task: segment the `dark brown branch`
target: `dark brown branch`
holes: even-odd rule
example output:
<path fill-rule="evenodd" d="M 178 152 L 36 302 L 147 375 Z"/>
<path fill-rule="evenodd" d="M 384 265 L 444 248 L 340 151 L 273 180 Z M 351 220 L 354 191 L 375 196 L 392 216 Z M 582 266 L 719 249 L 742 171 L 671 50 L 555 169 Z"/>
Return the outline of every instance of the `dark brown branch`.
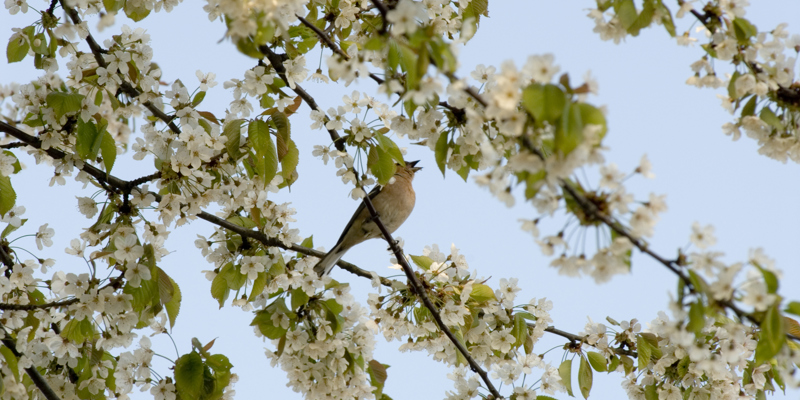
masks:
<path fill-rule="evenodd" d="M 586 341 L 586 337 L 567 332 L 556 328 L 552 326 L 548 326 L 545 331 L 565 338 L 569 340 L 573 343 L 577 343 L 586 344 L 593 347 L 598 348 L 590 344 Z M 622 348 L 610 348 L 615 354 L 628 356 L 630 357 L 637 358 L 638 356 L 636 352 Z M 534 327 L 537 325 L 531 321 L 526 324 L 530 327 Z"/>
<path fill-rule="evenodd" d="M 0 148 L 6 149 L 10 149 L 14 148 L 23 147 L 27 145 L 26 143 L 22 142 L 12 142 L 14 143 L 3 144 L 5 145 L 0 145 Z"/>
<path fill-rule="evenodd" d="M 421 300 L 431 313 L 439 328 L 448 338 L 467 361 L 473 371 L 479 375 L 485 384 L 490 393 L 497 399 L 503 398 L 490 380 L 488 375 L 472 357 L 464 345 L 458 339 L 447 326 L 442 319 L 438 309 L 429 298 L 426 290 L 407 261 L 402 250 L 381 221 L 377 212 L 368 196 L 364 196 L 363 201 L 366 207 L 369 211 L 373 222 L 377 225 L 386 241 L 387 241 L 398 262 L 402 267 L 415 293 Z"/>
<path fill-rule="evenodd" d="M 41 304 L 27 304 L 23 305 L 19 304 L 0 303 L 0 310 L 21 311 L 27 311 L 32 310 L 66 306 L 79 302 L 78 298 L 69 299 Z"/>
<path fill-rule="evenodd" d="M 33 366 L 23 369 L 36 386 L 48 400 L 61 400 L 59 396 L 55 392 L 36 368 L 37 367 Z M 18 359 L 23 355 L 17 351 L 14 340 L 5 333 L 5 329 L 0 323 L 0 329 L 4 331 L 5 336 L 1 341 Z"/>
<path fill-rule="evenodd" d="M 5 250 L 4 246 L 0 245 L 0 261 L 10 269 L 13 268 L 14 262 L 9 253 Z"/>
<path fill-rule="evenodd" d="M 383 21 L 382 25 L 379 32 L 381 34 L 385 34 L 388 30 L 388 21 L 387 17 L 389 9 L 379 0 L 371 0 L 380 13 Z"/>
<path fill-rule="evenodd" d="M 335 53 L 339 55 L 345 59 L 349 59 L 348 55 L 341 50 L 331 39 L 329 36 L 322 31 L 316 26 L 301 16 L 299 15 L 295 15 L 300 21 L 301 23 L 313 31 L 320 39 L 323 43 Z"/>

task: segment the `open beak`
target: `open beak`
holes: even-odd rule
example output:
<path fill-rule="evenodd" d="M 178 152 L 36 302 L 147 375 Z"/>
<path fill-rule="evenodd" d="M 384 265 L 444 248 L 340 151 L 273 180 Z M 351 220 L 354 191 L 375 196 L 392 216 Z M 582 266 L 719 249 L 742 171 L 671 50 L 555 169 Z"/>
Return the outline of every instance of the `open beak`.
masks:
<path fill-rule="evenodd" d="M 419 163 L 419 160 L 415 160 L 417 161 L 410 161 L 406 162 L 406 165 L 410 167 L 412 171 L 416 172 L 422 169 L 422 167 L 416 167 L 417 163 Z"/>

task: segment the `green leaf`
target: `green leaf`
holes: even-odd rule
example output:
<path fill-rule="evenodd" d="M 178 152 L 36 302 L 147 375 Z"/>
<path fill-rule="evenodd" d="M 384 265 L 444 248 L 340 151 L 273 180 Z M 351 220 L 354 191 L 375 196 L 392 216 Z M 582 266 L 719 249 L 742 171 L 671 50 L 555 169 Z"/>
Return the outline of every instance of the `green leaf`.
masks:
<path fill-rule="evenodd" d="M 585 103 L 576 103 L 580 111 L 580 116 L 584 126 L 589 125 L 596 125 L 601 126 L 600 135 L 601 140 L 606 134 L 608 129 L 607 126 L 607 122 L 604 114 L 597 108 L 589 104 Z"/>
<path fill-rule="evenodd" d="M 280 174 L 284 179 L 284 185 L 290 185 L 297 179 L 296 168 L 299 163 L 299 151 L 294 141 L 289 138 L 288 145 L 288 150 L 280 162 L 281 162 L 281 170 Z"/>
<path fill-rule="evenodd" d="M 11 181 L 9 177 L 0 175 L 0 214 L 4 215 L 10 211 L 14 207 L 16 199 L 16 194 L 11 184 Z"/>
<path fill-rule="evenodd" d="M 267 123 L 261 120 L 257 120 L 250 123 L 248 127 L 248 135 L 252 145 L 259 159 L 258 161 L 260 169 L 258 173 L 265 185 L 269 184 L 276 175 L 278 168 L 278 159 L 275 145 L 271 137 Z"/>
<path fill-rule="evenodd" d="M 482 303 L 489 300 L 497 300 L 493 290 L 488 285 L 476 283 L 477 284 L 473 284 L 472 291 L 469 297 L 479 303 Z"/>
<path fill-rule="evenodd" d="M 779 286 L 779 282 L 777 276 L 771 271 L 765 268 L 758 266 L 758 268 L 761 272 L 764 278 L 765 284 L 766 284 L 768 293 L 773 294 L 777 293 Z"/>
<path fill-rule="evenodd" d="M 658 7 L 661 12 L 661 21 L 663 25 L 672 38 L 676 36 L 676 30 L 673 18 L 671 13 L 669 9 L 665 6 L 663 4 L 662 0 L 658 0 Z"/>
<path fill-rule="evenodd" d="M 367 367 L 367 371 L 370 377 L 372 387 L 373 385 L 377 389 L 373 392 L 376 399 L 381 399 L 381 394 L 388 376 L 387 371 L 388 366 L 381 363 L 374 359 L 369 362 Z"/>
<path fill-rule="evenodd" d="M 527 323 L 525 317 L 522 313 L 515 313 L 514 316 L 514 324 L 512 328 L 511 334 L 515 337 L 516 341 L 513 345 L 514 348 L 517 348 L 523 344 L 527 340 L 528 336 L 528 328 Z"/>
<path fill-rule="evenodd" d="M 375 177 L 380 185 L 386 185 L 396 172 L 396 165 L 391 155 L 377 146 L 372 146 L 368 154 L 368 160 L 367 164 L 370 170 Z"/>
<path fill-rule="evenodd" d="M 689 311 L 689 322 L 686 327 L 687 330 L 693 332 L 697 336 L 701 335 L 702 330 L 705 326 L 706 321 L 704 307 L 700 301 L 696 301 L 691 304 Z"/>
<path fill-rule="evenodd" d="M 763 107 L 760 113 L 759 118 L 772 127 L 779 130 L 783 129 L 783 124 L 781 120 L 771 109 L 767 107 Z"/>
<path fill-rule="evenodd" d="M 226 221 L 240 226 L 249 229 L 256 227 L 256 223 L 252 219 L 245 217 L 234 215 L 234 216 L 227 218 Z"/>
<path fill-rule="evenodd" d="M 751 96 L 750 100 L 746 103 L 741 112 L 741 116 L 742 118 L 748 116 L 754 115 L 758 96 L 752 95 Z"/>
<path fill-rule="evenodd" d="M 304 290 L 300 287 L 292 290 L 291 295 L 291 306 L 292 310 L 296 310 L 300 307 L 308 303 L 309 297 Z"/>
<path fill-rule="evenodd" d="M 652 22 L 655 12 L 654 0 L 645 0 L 643 4 L 643 8 L 634 22 L 626 31 L 633 36 L 638 36 L 640 30 L 645 28 L 649 26 Z"/>
<path fill-rule="evenodd" d="M 313 235 L 311 235 L 303 240 L 300 245 L 307 248 L 312 248 L 314 247 L 313 242 Z"/>
<path fill-rule="evenodd" d="M 417 64 L 418 56 L 413 50 L 406 45 L 399 45 L 400 55 L 401 53 L 400 62 L 401 69 L 406 72 L 406 90 L 415 90 L 421 77 L 418 72 Z"/>
<path fill-rule="evenodd" d="M 124 0 L 103 0 L 103 3 L 107 13 L 114 13 L 118 11 L 122 8 L 124 4 Z"/>
<path fill-rule="evenodd" d="M 24 35 L 12 35 L 9 41 L 7 48 L 7 59 L 8 63 L 18 62 L 24 59 L 28 52 L 30 48 L 30 46 Z"/>
<path fill-rule="evenodd" d="M 746 45 L 750 43 L 750 38 L 758 34 L 758 29 L 751 23 L 745 18 L 736 17 L 733 22 L 734 32 L 737 40 L 740 45 Z"/>
<path fill-rule="evenodd" d="M 410 255 L 411 258 L 414 263 L 422 269 L 427 271 L 428 270 L 429 270 L 433 262 L 429 257 L 425 256 L 420 256 Z"/>
<path fill-rule="evenodd" d="M 248 297 L 248 301 L 251 302 L 255 300 L 258 295 L 262 293 L 266 285 L 267 279 L 267 271 L 258 274 L 257 278 L 253 282 L 251 289 L 250 295 Z"/>
<path fill-rule="evenodd" d="M 572 390 L 571 381 L 571 370 L 572 360 L 569 359 L 562 362 L 558 370 L 560 378 L 561 376 L 562 383 L 566 389 L 569 396 L 574 397 Z"/>
<path fill-rule="evenodd" d="M 278 144 L 278 148 L 277 148 L 279 160 L 282 160 L 284 156 L 288 151 L 288 141 L 290 141 L 290 131 L 291 131 L 289 119 L 284 113 L 277 111 L 271 115 L 271 120 L 275 125 L 277 133 L 276 136 Z"/>
<path fill-rule="evenodd" d="M 653 352 L 653 348 L 651 344 L 645 339 L 643 335 L 639 335 L 637 338 L 638 365 L 639 371 L 643 371 L 650 362 Z"/>
<path fill-rule="evenodd" d="M 655 385 L 646 385 L 644 390 L 645 394 L 645 399 L 648 400 L 659 400 L 659 396 Z"/>
<path fill-rule="evenodd" d="M 182 295 L 179 287 L 175 281 L 164 273 L 164 275 L 169 281 L 172 287 L 171 298 L 164 305 L 170 324 L 170 328 L 174 327 L 176 319 L 180 311 L 180 307 L 182 298 Z M 159 274 L 160 274 L 164 271 L 158 268 Z M 160 275 L 159 284 L 161 284 L 161 275 Z M 162 301 L 164 299 L 162 295 Z"/>
<path fill-rule="evenodd" d="M 594 369 L 599 372 L 606 372 L 608 369 L 607 362 L 604 356 L 597 352 L 588 352 L 586 353 L 589 362 Z"/>
<path fill-rule="evenodd" d="M 593 373 L 589 363 L 585 357 L 580 357 L 580 365 L 578 375 L 578 381 L 582 396 L 585 398 L 588 398 L 590 393 L 593 381 Z"/>
<path fill-rule="evenodd" d="M 110 173 L 113 166 L 115 162 L 117 152 L 116 143 L 113 137 L 106 131 L 104 129 L 101 135 L 101 141 L 100 150 L 103 160 L 104 165 L 106 170 L 106 173 Z"/>
<path fill-rule="evenodd" d="M 51 92 L 46 97 L 46 105 L 53 110 L 57 118 L 60 118 L 68 113 L 74 113 L 80 111 L 81 107 L 81 103 L 84 97 L 83 95 L 75 93 Z"/>
<path fill-rule="evenodd" d="M 99 151 L 103 141 L 102 136 L 94 123 L 90 122 L 84 122 L 79 119 L 78 124 L 76 143 L 75 145 L 78 154 L 82 159 L 94 161 Z"/>
<path fill-rule="evenodd" d="M 228 284 L 221 270 L 215 277 L 212 281 L 211 288 L 210 290 L 212 297 L 218 301 L 220 309 L 223 307 L 224 303 L 228 296 L 229 292 Z M 232 264 L 228 262 L 223 268 L 224 271 L 227 268 L 232 268 Z"/>
<path fill-rule="evenodd" d="M 403 155 L 396 143 L 381 133 L 376 131 L 375 137 L 377 140 L 378 144 L 382 150 L 389 154 L 393 160 L 400 164 L 404 164 L 404 160 Z"/>
<path fill-rule="evenodd" d="M 554 125 L 564 111 L 566 103 L 566 96 L 562 90 L 557 86 L 552 84 L 543 85 L 539 84 L 532 84 L 523 90 L 522 99 L 522 103 L 526 110 L 538 121 L 547 121 Z"/>
<path fill-rule="evenodd" d="M 262 310 L 257 313 L 250 326 L 257 326 L 260 332 L 269 339 L 278 339 L 282 337 L 286 334 L 287 330 L 279 326 L 273 325 L 272 318 L 272 313 L 266 310 Z"/>
<path fill-rule="evenodd" d="M 206 94 L 206 91 L 199 91 L 199 92 L 195 94 L 194 98 L 192 100 L 192 106 L 195 107 L 199 105 L 203 100 Z"/>
<path fill-rule="evenodd" d="M 26 223 L 28 219 L 21 219 L 21 223 L 20 226 L 16 227 L 10 224 L 7 224 L 7 225 L 0 235 L 0 238 L 4 238 L 8 237 L 9 234 L 15 231 L 21 227 Z M 0 187 L 2 185 L 1 181 L 0 183 Z M 0 177 L 0 181 L 2 180 Z"/>
<path fill-rule="evenodd" d="M 33 37 L 30 44 L 32 49 L 36 54 L 41 61 L 41 55 L 49 56 L 49 49 L 46 36 L 45 36 L 44 32 L 40 32 Z"/>
<path fill-rule="evenodd" d="M 124 6 L 124 10 L 125 14 L 135 22 L 141 21 L 143 19 L 148 16 L 151 10 L 147 9 L 144 2 L 138 1 L 126 1 Z"/>
<path fill-rule="evenodd" d="M 619 20 L 622 27 L 627 31 L 633 26 L 637 19 L 638 15 L 637 11 L 634 4 L 633 0 L 620 0 L 615 2 L 614 7 L 617 17 Z"/>
<path fill-rule="evenodd" d="M 771 360 L 780 350 L 783 346 L 786 340 L 783 324 L 783 318 L 780 314 L 777 304 L 773 304 L 768 309 L 761 324 L 761 330 L 756 348 L 755 357 L 756 365 L 760 365 Z"/>
<path fill-rule="evenodd" d="M 785 312 L 800 316 L 800 302 L 796 301 L 792 301 L 786 306 L 788 307 L 784 310 Z"/>
<path fill-rule="evenodd" d="M 444 177 L 449 148 L 448 133 L 442 132 L 439 137 L 435 146 L 435 159 L 437 164 Z"/>
<path fill-rule="evenodd" d="M 557 126 L 555 134 L 555 147 L 564 157 L 572 152 L 583 140 L 583 123 L 581 117 L 581 110 L 579 105 L 567 103 L 564 108 L 564 112 L 561 117 L 560 122 Z"/>
<path fill-rule="evenodd" d="M 193 350 L 191 353 L 183 355 L 175 362 L 174 373 L 176 390 L 179 396 L 184 399 L 199 399 L 204 390 L 204 365 L 200 355 Z"/>
<path fill-rule="evenodd" d="M 18 365 L 18 359 L 14 354 L 12 350 L 5 346 L 0 345 L 0 355 L 2 355 L 5 361 L 7 366 L 12 372 L 15 378 L 15 382 L 20 382 L 20 377 Z"/>
<path fill-rule="evenodd" d="M 226 123 L 223 129 L 223 135 L 227 137 L 226 146 L 227 151 L 232 160 L 237 160 L 241 157 L 241 153 L 239 149 L 240 145 L 240 134 L 243 121 L 242 119 L 236 119 Z"/>

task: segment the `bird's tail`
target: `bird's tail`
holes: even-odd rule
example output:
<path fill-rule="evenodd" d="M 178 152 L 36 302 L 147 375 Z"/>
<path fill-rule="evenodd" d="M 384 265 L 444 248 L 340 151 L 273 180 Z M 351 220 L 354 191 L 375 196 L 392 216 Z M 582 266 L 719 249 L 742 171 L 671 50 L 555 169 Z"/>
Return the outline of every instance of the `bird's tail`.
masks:
<path fill-rule="evenodd" d="M 345 253 L 347 249 L 343 249 L 341 242 L 332 248 L 315 266 L 314 271 L 321 277 L 328 274 L 336 263 L 340 260 Z"/>

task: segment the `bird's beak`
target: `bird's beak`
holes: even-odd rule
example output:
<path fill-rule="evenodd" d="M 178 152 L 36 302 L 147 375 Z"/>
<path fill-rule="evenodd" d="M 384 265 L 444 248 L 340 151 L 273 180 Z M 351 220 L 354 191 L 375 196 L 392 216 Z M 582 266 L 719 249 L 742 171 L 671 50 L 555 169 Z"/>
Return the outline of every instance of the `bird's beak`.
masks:
<path fill-rule="evenodd" d="M 417 161 L 410 161 L 406 162 L 406 164 L 412 171 L 416 172 L 422 169 L 422 167 L 416 167 L 416 166 L 419 161 L 420 160 L 415 160 Z"/>

